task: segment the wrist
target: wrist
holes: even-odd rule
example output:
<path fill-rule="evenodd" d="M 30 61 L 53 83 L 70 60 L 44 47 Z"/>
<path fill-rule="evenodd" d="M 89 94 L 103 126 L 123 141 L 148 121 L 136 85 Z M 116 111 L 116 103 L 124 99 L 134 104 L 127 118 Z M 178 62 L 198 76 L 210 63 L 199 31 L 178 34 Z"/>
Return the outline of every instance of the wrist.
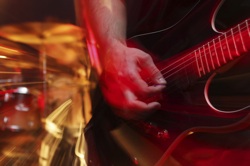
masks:
<path fill-rule="evenodd" d="M 121 40 L 113 39 L 109 40 L 106 40 L 105 43 L 101 44 L 100 47 L 101 54 L 99 55 L 102 62 L 103 62 L 109 59 L 110 57 L 111 56 L 115 54 L 115 56 L 119 56 L 118 52 L 120 52 L 123 48 L 127 47 L 126 42 Z"/>

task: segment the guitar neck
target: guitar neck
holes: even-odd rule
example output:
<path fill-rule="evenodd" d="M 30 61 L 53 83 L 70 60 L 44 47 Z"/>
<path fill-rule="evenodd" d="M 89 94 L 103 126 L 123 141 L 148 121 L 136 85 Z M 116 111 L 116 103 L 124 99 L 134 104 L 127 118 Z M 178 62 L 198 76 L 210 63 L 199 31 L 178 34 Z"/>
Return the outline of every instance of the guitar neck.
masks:
<path fill-rule="evenodd" d="M 221 34 L 215 38 L 204 44 L 197 47 L 190 52 L 182 54 L 176 58 L 174 58 L 170 61 L 168 60 L 162 63 L 158 66 L 163 75 L 165 79 L 169 82 L 168 80 L 179 80 L 179 84 L 185 84 L 180 86 L 185 86 L 195 80 L 215 70 L 233 60 L 245 53 L 250 49 L 250 26 L 249 24 L 250 20 L 245 20 L 245 21 L 230 29 L 226 32 Z"/>
<path fill-rule="evenodd" d="M 228 31 L 222 34 L 210 41 L 193 51 L 192 54 L 195 58 L 197 69 L 199 76 L 200 77 L 207 74 L 211 72 L 232 60 L 233 60 L 249 50 L 250 48 L 250 37 L 249 20 L 247 20 L 242 23 L 232 28 Z"/>

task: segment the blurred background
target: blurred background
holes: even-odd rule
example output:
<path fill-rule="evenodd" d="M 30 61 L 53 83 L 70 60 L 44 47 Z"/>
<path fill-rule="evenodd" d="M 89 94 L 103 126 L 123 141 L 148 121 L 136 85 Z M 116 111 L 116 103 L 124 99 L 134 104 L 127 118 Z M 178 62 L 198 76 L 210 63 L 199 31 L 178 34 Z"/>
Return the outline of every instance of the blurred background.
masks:
<path fill-rule="evenodd" d="M 191 127 L 200 125 L 215 126 L 230 124 L 237 124 L 238 121 L 247 126 L 243 132 L 235 131 L 220 135 L 206 132 L 198 132 L 188 136 L 180 145 L 176 143 L 176 148 L 168 159 L 169 165 L 177 165 L 181 163 L 185 166 L 202 165 L 202 166 L 214 164 L 221 165 L 225 164 L 232 165 L 242 164 L 249 165 L 249 114 L 244 121 L 239 121 L 245 116 L 233 117 L 221 117 L 221 114 L 213 113 L 210 117 L 211 110 L 203 100 L 201 102 L 201 95 L 190 96 L 187 90 L 184 95 L 188 97 L 191 106 L 177 103 L 178 107 L 171 108 L 168 101 L 163 103 L 164 110 L 157 112 L 151 117 L 143 121 L 130 122 L 126 123 L 118 117 L 114 116 L 110 108 L 104 101 L 99 91 L 94 101 L 102 101 L 94 110 L 102 110 L 92 119 L 92 91 L 96 89 L 96 79 L 93 75 L 90 54 L 87 48 L 86 33 L 81 15 L 80 0 L 0 0 L 0 166 L 57 166 L 78 165 L 83 166 L 87 165 L 86 160 L 89 154 L 88 165 L 111 165 L 126 166 L 143 164 L 148 165 L 158 160 L 170 144 L 182 132 Z M 241 19 L 249 17 L 249 0 L 240 1 L 226 0 L 221 10 L 223 14 L 218 13 L 217 26 L 224 30 L 236 23 L 236 14 Z M 217 92 L 232 90 L 236 87 L 242 87 L 243 92 L 249 94 L 249 59 L 246 55 L 247 60 L 243 59 L 239 66 L 237 76 L 243 71 L 247 71 L 240 86 L 235 86 L 235 77 L 232 77 L 233 83 L 226 89 L 224 82 L 228 82 L 228 78 L 213 89 Z M 195 31 L 196 37 L 201 37 L 208 34 L 203 33 L 203 23 L 194 19 L 192 26 L 185 26 L 185 31 L 178 32 L 180 39 L 171 34 L 170 44 L 175 43 L 178 50 L 186 44 L 195 44 L 184 39 L 182 34 Z M 86 135 L 83 132 L 91 118 L 92 122 Z M 159 45 L 156 50 L 163 51 L 168 47 Z M 246 97 L 249 104 L 249 95 L 238 99 L 242 103 Z M 207 10 L 199 17 L 208 16 Z M 192 4 L 197 1 L 189 0 L 185 2 Z M 176 20 L 171 15 L 168 20 Z M 133 21 L 133 17 L 129 17 L 128 22 Z M 225 102 L 227 106 L 231 99 Z M 174 7 L 170 11 L 176 12 Z M 145 31 L 143 23 L 141 29 Z M 201 79 L 202 87 L 205 83 Z M 221 100 L 228 99 L 222 96 Z M 139 12 L 132 8 L 134 12 Z M 210 162 L 206 162 L 209 158 Z"/>
<path fill-rule="evenodd" d="M 95 85 L 89 81 L 90 74 L 90 65 L 88 53 L 86 46 L 84 29 L 78 20 L 75 7 L 77 2 L 70 0 L 44 0 L 40 1 L 28 0 L 11 1 L 5 0 L 0 0 L 0 111 L 0 165 L 4 166 L 23 165 L 70 165 L 85 165 L 85 140 L 82 131 L 90 117 L 91 108 L 89 91 Z"/>

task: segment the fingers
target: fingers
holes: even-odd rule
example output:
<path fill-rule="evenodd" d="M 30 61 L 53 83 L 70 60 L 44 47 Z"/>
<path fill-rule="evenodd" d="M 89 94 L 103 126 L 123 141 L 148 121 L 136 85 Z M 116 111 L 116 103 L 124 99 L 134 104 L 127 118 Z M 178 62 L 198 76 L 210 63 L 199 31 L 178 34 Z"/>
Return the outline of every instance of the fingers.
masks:
<path fill-rule="evenodd" d="M 138 73 L 134 73 L 133 75 L 130 75 L 130 82 L 129 80 L 127 84 L 126 82 L 126 86 L 134 93 L 138 100 L 140 100 L 144 101 L 153 96 L 161 92 L 165 87 L 164 85 L 154 85 L 150 86 L 142 79 Z"/>
<path fill-rule="evenodd" d="M 158 102 L 154 102 L 146 104 L 140 101 L 137 101 L 137 100 L 132 103 L 131 103 L 130 107 L 129 105 L 127 106 L 134 109 L 119 109 L 115 110 L 115 113 L 119 116 L 125 119 L 143 119 L 150 115 L 152 113 L 160 108 L 161 106 Z"/>
<path fill-rule="evenodd" d="M 154 102 L 146 103 L 142 101 L 138 100 L 137 96 L 135 96 L 135 94 L 131 91 L 128 89 L 124 91 L 124 96 L 126 99 L 127 103 L 126 103 L 127 105 L 131 110 L 140 112 L 141 111 L 148 111 L 158 109 L 160 108 L 160 104 L 158 102 Z"/>
<path fill-rule="evenodd" d="M 104 77 L 101 78 L 104 96 L 111 106 L 115 107 L 117 114 L 123 117 L 128 119 L 133 118 L 140 117 L 151 112 L 160 108 L 161 106 L 157 99 L 147 100 L 149 98 L 159 95 L 166 85 L 166 82 L 162 75 L 155 65 L 151 57 L 147 54 L 139 50 L 135 49 L 131 49 L 129 52 L 129 58 L 124 58 L 125 56 L 119 57 L 121 56 L 116 57 L 115 62 L 106 64 L 111 65 L 106 67 L 104 73 Z M 152 80 L 151 83 L 147 82 L 148 79 Z"/>
<path fill-rule="evenodd" d="M 150 55 L 146 56 L 143 56 L 139 58 L 138 57 L 138 62 L 137 64 L 133 66 L 131 65 L 129 69 L 127 70 L 127 74 L 123 82 L 128 82 L 126 83 L 129 87 L 136 95 L 139 99 L 143 99 L 144 100 L 150 97 L 159 93 L 166 87 L 166 82 L 164 78 L 162 76 L 160 72 L 154 64 L 151 58 L 152 57 L 148 57 Z M 139 62 L 139 67 L 138 65 Z"/>
<path fill-rule="evenodd" d="M 121 95 L 125 98 L 122 99 L 121 96 L 119 98 L 119 93 L 116 97 L 114 93 L 108 93 L 112 95 L 110 97 L 109 95 L 110 102 L 114 103 L 113 104 L 113 106 L 116 106 L 115 113 L 119 116 L 126 119 L 141 119 L 147 116 L 154 111 L 160 108 L 161 107 L 160 103 L 156 102 L 154 102 L 146 103 L 139 100 L 137 98 L 132 91 L 126 89 L 122 92 L 125 92 Z"/>
<path fill-rule="evenodd" d="M 152 59 L 149 55 L 145 54 L 142 56 L 141 57 L 139 61 L 139 64 L 141 68 L 141 71 L 143 71 L 142 75 L 148 79 L 150 78 L 150 82 L 151 80 L 154 85 L 166 85 L 166 81 L 163 76 L 159 70 L 155 65 Z"/>
<path fill-rule="evenodd" d="M 103 91 L 105 97 L 109 104 L 116 110 L 118 110 L 114 112 L 119 116 L 126 119 L 139 119 L 143 118 L 147 116 L 154 111 L 159 109 L 161 106 L 159 102 L 153 101 L 147 102 L 142 100 L 137 97 L 134 92 L 132 92 L 129 88 L 122 84 L 112 84 L 112 87 L 108 86 L 104 86 L 102 91 Z"/>

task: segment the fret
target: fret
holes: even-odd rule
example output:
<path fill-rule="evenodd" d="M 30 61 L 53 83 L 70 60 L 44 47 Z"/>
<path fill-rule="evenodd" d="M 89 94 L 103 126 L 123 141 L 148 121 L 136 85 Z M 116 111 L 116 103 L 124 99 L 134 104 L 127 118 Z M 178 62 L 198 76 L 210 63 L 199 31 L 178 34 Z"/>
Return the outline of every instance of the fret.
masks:
<path fill-rule="evenodd" d="M 241 37 L 243 36 L 240 36 L 239 31 L 239 26 L 235 26 L 237 27 L 232 28 L 232 35 L 233 35 L 235 40 L 235 44 L 237 48 L 238 52 L 239 55 L 244 52 L 245 52 L 244 46 L 242 44 L 242 38 Z"/>
<path fill-rule="evenodd" d="M 184 67 L 178 68 L 178 74 L 173 77 L 174 80 L 175 78 L 175 85 L 179 88 L 185 88 L 189 86 L 189 85 L 200 77 L 202 76 L 197 73 L 197 67 L 195 62 L 195 58 L 194 54 L 190 54 L 185 57 L 188 58 L 184 60 Z M 168 83 L 169 83 L 169 78 L 168 81 L 167 79 Z M 191 64 L 190 62 L 189 60 L 191 60 Z"/>
<path fill-rule="evenodd" d="M 226 58 L 225 60 L 224 52 L 222 48 L 222 43 L 220 37 L 221 36 L 217 37 L 218 38 L 214 39 L 214 47 L 215 47 L 218 59 L 219 66 L 221 66 L 221 65 L 226 63 Z"/>
<path fill-rule="evenodd" d="M 243 39 L 241 31 L 240 24 L 237 26 L 239 31 L 239 35 L 243 48 L 244 52 L 248 51 L 247 50 L 244 42 Z"/>
<path fill-rule="evenodd" d="M 230 30 L 231 33 L 234 46 L 236 52 L 235 52 L 238 57 L 240 55 L 238 50 L 237 47 L 235 39 L 233 32 L 233 29 Z"/>
<path fill-rule="evenodd" d="M 248 33 L 249 38 L 250 36 L 250 31 L 248 21 L 250 20 L 247 20 L 245 21 Z"/>
<path fill-rule="evenodd" d="M 202 76 L 199 74 L 199 71 L 197 75 L 197 64 L 196 60 L 193 60 L 191 64 L 189 65 L 190 71 L 190 75 L 188 76 L 192 78 L 189 78 L 193 80 L 193 81 Z M 191 55 L 194 57 L 196 56 Z"/>
<path fill-rule="evenodd" d="M 207 55 L 205 50 L 205 46 L 203 44 L 202 48 L 204 53 L 204 56 L 207 68 L 208 72 L 212 71 L 210 69 L 210 67 L 208 61 Z"/>
<path fill-rule="evenodd" d="M 185 88 L 193 82 L 192 78 L 194 77 L 196 73 L 193 73 L 193 72 L 190 67 L 192 66 L 189 66 L 189 68 L 185 67 L 180 70 L 179 71 L 177 79 L 179 81 L 176 81 L 178 87 L 181 88 Z"/>
<path fill-rule="evenodd" d="M 228 51 L 229 59 L 232 60 L 233 59 L 232 56 L 231 52 L 228 41 L 228 38 L 225 32 L 224 34 L 225 39 L 226 43 L 226 46 Z"/>
<path fill-rule="evenodd" d="M 249 22 L 248 24 L 249 20 L 249 19 L 245 21 L 244 24 L 245 25 L 244 28 L 245 29 L 247 30 L 242 31 L 242 34 L 246 49 L 247 50 L 249 50 L 250 48 L 250 35 Z"/>
<path fill-rule="evenodd" d="M 220 62 L 217 51 L 216 46 L 214 38 L 213 41 L 214 53 L 215 53 L 218 66 L 218 67 L 221 66 Z"/>
<path fill-rule="evenodd" d="M 208 44 L 208 47 L 209 53 L 212 66 L 213 69 L 215 69 L 215 66 L 213 57 L 210 46 L 210 42 L 208 42 L 207 46 Z"/>
<path fill-rule="evenodd" d="M 202 61 L 202 56 L 200 48 L 199 47 L 199 52 L 201 63 L 202 68 L 203 70 L 203 74 L 207 74 L 206 73 L 203 60 Z"/>
<path fill-rule="evenodd" d="M 198 61 L 199 58 L 197 52 L 197 50 L 194 51 L 196 61 L 197 69 L 199 76 L 200 78 L 202 75 L 203 69 L 201 68 L 199 64 L 199 59 Z"/>
<path fill-rule="evenodd" d="M 189 53 L 185 52 L 181 55 L 181 59 L 172 59 L 172 61 L 165 61 L 164 68 L 165 73 L 163 77 L 168 78 L 168 82 L 174 82 L 176 78 L 175 74 L 177 74 L 181 79 L 179 83 L 185 86 L 198 78 L 199 78 L 216 69 L 220 67 L 228 61 L 233 59 L 237 56 L 239 56 L 249 50 L 250 50 L 250 29 L 249 20 L 246 20 L 242 23 L 237 25 L 221 35 L 214 38 L 205 44 Z M 174 61 L 176 63 L 171 63 Z"/>
<path fill-rule="evenodd" d="M 216 38 L 215 38 L 206 44 L 203 45 L 195 51 L 195 55 L 197 59 L 197 65 L 199 72 L 199 76 L 206 74 L 212 70 L 215 69 L 223 64 L 227 63 L 229 60 L 233 60 L 235 56 L 239 56 L 243 53 L 247 51 L 247 49 L 250 49 L 250 31 L 249 27 L 248 20 L 247 20 L 241 24 L 238 25 L 226 32 Z"/>
<path fill-rule="evenodd" d="M 244 24 L 241 25 L 241 34 L 243 42 L 244 42 L 245 50 L 246 51 L 250 49 L 250 33 L 248 21 L 250 20 L 246 20 L 244 23 Z"/>
<path fill-rule="evenodd" d="M 218 37 L 219 41 L 220 49 L 222 57 L 223 62 L 226 63 L 225 55 L 224 54 L 224 49 L 223 51 L 224 47 L 223 49 L 222 43 L 220 38 L 221 36 Z"/>

